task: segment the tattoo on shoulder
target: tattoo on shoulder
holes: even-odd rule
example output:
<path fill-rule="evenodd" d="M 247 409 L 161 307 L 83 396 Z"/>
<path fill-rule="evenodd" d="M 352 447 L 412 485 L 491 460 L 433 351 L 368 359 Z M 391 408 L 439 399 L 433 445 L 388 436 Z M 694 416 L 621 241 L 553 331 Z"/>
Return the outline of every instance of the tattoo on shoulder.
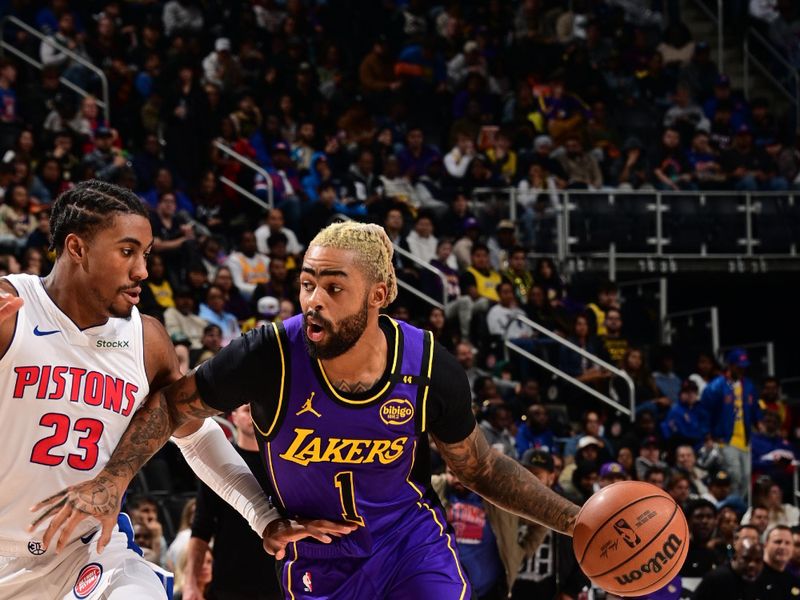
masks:
<path fill-rule="evenodd" d="M 561 532 L 571 534 L 579 508 L 544 485 L 532 474 L 515 460 L 500 453 L 489 446 L 480 428 L 476 426 L 470 435 L 462 441 L 450 444 L 435 439 L 437 447 L 446 463 L 462 483 L 497 506 Z"/>

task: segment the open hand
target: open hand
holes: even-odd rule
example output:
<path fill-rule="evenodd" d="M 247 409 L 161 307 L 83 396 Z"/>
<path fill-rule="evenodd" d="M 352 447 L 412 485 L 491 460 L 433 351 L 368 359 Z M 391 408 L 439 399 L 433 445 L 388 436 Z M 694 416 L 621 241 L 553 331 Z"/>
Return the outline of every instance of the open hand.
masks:
<path fill-rule="evenodd" d="M 15 296 L 0 289 L 0 323 L 11 317 L 17 313 L 24 303 L 23 299 Z"/>
<path fill-rule="evenodd" d="M 66 488 L 33 506 L 30 510 L 34 512 L 42 511 L 29 526 L 29 531 L 33 531 L 46 520 L 52 518 L 42 540 L 43 546 L 47 549 L 59 530 L 63 527 L 57 542 L 56 553 L 60 552 L 69 541 L 73 531 L 78 524 L 88 517 L 93 517 L 101 523 L 102 531 L 96 548 L 100 554 L 109 541 L 117 521 L 121 503 L 122 489 L 111 479 L 101 473 L 94 479 Z"/>
<path fill-rule="evenodd" d="M 285 555 L 285 549 L 288 544 L 310 537 L 326 544 L 332 543 L 332 536 L 337 537 L 348 534 L 356 529 L 357 525 L 353 523 L 339 523 L 321 519 L 316 520 L 302 519 L 297 520 L 277 519 L 268 524 L 263 534 L 263 546 L 267 553 L 275 556 L 276 560 L 282 560 Z"/>

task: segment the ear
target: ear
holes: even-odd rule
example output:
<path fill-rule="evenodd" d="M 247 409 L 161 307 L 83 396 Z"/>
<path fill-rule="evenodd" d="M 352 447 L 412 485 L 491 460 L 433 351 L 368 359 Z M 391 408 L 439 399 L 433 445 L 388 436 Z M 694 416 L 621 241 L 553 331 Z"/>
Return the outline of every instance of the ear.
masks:
<path fill-rule="evenodd" d="M 388 289 L 385 283 L 381 282 L 373 284 L 370 294 L 369 303 L 371 307 L 374 307 L 379 309 L 384 307 L 388 296 Z"/>
<path fill-rule="evenodd" d="M 85 259 L 87 246 L 84 241 L 74 233 L 69 233 L 65 239 L 63 255 L 72 262 L 77 263 L 81 263 Z"/>

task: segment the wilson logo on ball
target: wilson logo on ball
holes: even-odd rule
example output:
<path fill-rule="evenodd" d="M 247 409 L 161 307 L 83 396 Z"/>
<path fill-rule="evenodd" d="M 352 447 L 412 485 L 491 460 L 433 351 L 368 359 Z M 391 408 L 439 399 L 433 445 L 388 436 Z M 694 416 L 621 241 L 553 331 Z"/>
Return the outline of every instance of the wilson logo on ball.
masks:
<path fill-rule="evenodd" d="M 661 550 L 656 552 L 653 556 L 641 564 L 638 568 L 631 571 L 627 574 L 619 576 L 615 576 L 616 581 L 621 585 L 629 585 L 642 578 L 643 574 L 658 573 L 677 555 L 678 555 L 683 544 L 683 540 L 675 534 L 671 534 L 664 543 Z"/>

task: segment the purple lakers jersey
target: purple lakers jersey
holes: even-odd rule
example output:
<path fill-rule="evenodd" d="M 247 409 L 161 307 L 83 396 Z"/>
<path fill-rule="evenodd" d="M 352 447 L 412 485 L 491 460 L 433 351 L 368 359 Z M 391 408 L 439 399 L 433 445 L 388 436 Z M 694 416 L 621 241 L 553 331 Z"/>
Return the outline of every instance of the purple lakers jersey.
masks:
<path fill-rule="evenodd" d="M 426 430 L 425 413 L 431 372 L 433 344 L 430 333 L 393 320 L 395 348 L 387 354 L 393 362 L 384 384 L 372 397 L 356 400 L 345 397 L 333 388 L 320 362 L 310 357 L 304 342 L 302 315 L 283 322 L 284 332 L 278 331 L 283 368 L 279 406 L 269 430 L 263 431 L 265 459 L 270 470 L 276 498 L 288 516 L 355 522 L 362 527 L 327 547 L 312 541 L 300 543 L 305 554 L 349 556 L 365 556 L 371 553 L 378 539 L 389 534 L 403 523 L 404 512 L 416 510 L 429 482 L 414 481 L 413 474 L 420 436 Z"/>

